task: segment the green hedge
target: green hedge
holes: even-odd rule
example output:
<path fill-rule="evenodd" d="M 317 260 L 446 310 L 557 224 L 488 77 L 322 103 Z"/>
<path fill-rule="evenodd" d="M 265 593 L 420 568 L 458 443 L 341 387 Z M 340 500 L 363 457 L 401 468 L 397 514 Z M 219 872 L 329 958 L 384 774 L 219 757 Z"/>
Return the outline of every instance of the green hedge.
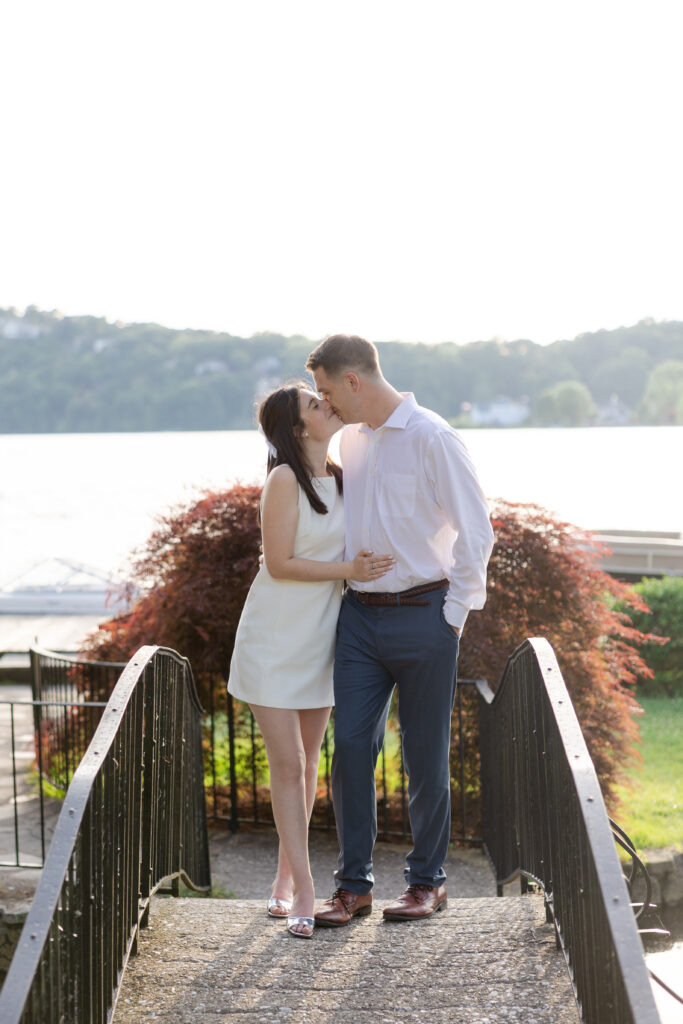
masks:
<path fill-rule="evenodd" d="M 647 644 L 640 649 L 643 658 L 655 674 L 653 680 L 643 680 L 639 685 L 639 692 L 644 695 L 683 696 L 683 577 L 664 576 L 660 578 L 645 578 L 634 587 L 650 609 L 649 613 L 630 610 L 630 615 L 636 628 L 642 631 L 669 638 L 669 642 L 663 645 Z"/>

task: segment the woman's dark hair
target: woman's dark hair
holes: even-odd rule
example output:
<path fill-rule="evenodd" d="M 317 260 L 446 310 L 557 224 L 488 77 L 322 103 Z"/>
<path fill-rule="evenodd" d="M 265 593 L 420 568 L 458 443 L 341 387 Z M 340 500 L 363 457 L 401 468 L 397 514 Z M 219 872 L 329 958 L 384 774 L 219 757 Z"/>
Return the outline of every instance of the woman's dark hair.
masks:
<path fill-rule="evenodd" d="M 301 440 L 296 431 L 304 428 L 300 412 L 300 390 L 310 386 L 302 381 L 293 384 L 281 386 L 267 396 L 261 403 L 258 410 L 258 421 L 266 438 L 276 450 L 276 456 L 269 453 L 267 467 L 268 474 L 278 465 L 287 465 L 291 468 L 314 510 L 321 514 L 327 514 L 328 510 L 325 504 L 316 492 L 312 482 L 312 470 L 305 457 Z M 342 493 L 342 469 L 328 457 L 326 465 L 328 470 L 335 477 L 338 493 Z"/>

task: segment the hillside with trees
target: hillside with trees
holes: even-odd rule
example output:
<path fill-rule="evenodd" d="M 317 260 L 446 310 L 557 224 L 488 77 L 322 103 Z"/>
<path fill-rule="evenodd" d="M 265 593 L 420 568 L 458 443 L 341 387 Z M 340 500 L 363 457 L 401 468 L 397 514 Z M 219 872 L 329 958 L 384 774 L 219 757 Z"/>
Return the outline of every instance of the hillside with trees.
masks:
<path fill-rule="evenodd" d="M 12 309 L 0 309 L 0 433 L 247 429 L 254 425 L 254 404 L 258 396 L 278 382 L 302 376 L 306 355 L 319 340 L 265 333 L 245 338 L 209 331 L 175 330 L 154 324 L 127 324 L 90 316 L 68 317 L 30 307 L 22 314 Z M 587 334 L 545 346 L 523 340 L 431 345 L 390 341 L 379 343 L 385 375 L 401 390 L 414 390 L 420 402 L 461 426 L 683 424 L 683 322 L 645 320 L 633 326 Z"/>

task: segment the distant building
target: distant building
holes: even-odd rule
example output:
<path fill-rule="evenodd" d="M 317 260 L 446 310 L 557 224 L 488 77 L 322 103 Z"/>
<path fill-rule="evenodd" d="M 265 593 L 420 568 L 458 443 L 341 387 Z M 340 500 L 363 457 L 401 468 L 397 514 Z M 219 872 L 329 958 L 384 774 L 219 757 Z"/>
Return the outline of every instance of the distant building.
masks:
<path fill-rule="evenodd" d="M 19 340 L 28 338 L 32 339 L 40 336 L 41 330 L 39 326 L 18 319 L 0 318 L 0 335 L 9 340 Z"/>
<path fill-rule="evenodd" d="M 530 418 L 530 409 L 528 399 L 516 400 L 506 396 L 497 396 L 494 400 L 488 403 L 472 403 L 469 412 L 470 423 L 474 426 L 499 427 L 512 427 L 520 425 Z"/>
<path fill-rule="evenodd" d="M 228 364 L 224 361 L 220 360 L 207 360 L 200 363 L 196 364 L 194 371 L 196 376 L 202 376 L 228 372 L 229 368 Z"/>
<path fill-rule="evenodd" d="M 609 402 L 598 405 L 598 410 L 596 424 L 602 426 L 623 426 L 629 423 L 631 414 L 631 410 L 619 399 L 618 395 L 614 394 L 610 397 Z"/>
<path fill-rule="evenodd" d="M 115 337 L 97 337 L 92 344 L 93 351 L 97 354 L 116 344 L 117 340 Z"/>

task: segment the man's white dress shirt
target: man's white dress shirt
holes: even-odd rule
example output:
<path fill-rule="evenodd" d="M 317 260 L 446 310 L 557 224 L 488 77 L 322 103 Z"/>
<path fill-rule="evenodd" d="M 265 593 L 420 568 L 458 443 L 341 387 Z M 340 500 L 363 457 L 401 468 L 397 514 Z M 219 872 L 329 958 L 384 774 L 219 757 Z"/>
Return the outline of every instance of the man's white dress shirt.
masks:
<path fill-rule="evenodd" d="M 442 417 L 418 405 L 413 395 L 408 393 L 382 426 L 373 430 L 365 424 L 349 424 L 342 433 L 340 452 L 343 470 L 347 561 L 364 548 L 380 554 L 392 554 L 397 560 L 396 566 L 379 580 L 369 583 L 350 582 L 354 589 L 366 591 L 397 592 L 444 578 L 450 579 L 443 612 L 449 624 L 462 629 L 470 608 L 483 608 L 486 596 L 486 567 L 494 542 L 487 504 L 468 453 L 460 437 Z"/>

